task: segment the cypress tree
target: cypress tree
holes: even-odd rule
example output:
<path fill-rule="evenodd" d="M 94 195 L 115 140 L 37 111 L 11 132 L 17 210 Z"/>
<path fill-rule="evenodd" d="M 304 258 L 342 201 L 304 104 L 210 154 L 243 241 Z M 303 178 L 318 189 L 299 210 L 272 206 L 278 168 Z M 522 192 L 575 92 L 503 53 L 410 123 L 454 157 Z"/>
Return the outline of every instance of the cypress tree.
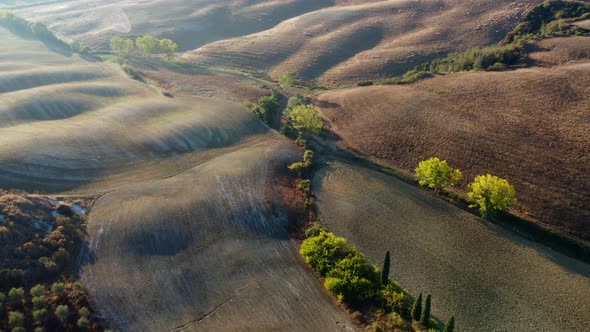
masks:
<path fill-rule="evenodd" d="M 426 298 L 425 303 L 420 319 L 420 324 L 425 327 L 428 327 L 430 318 L 431 297 L 429 293 Z"/>
<path fill-rule="evenodd" d="M 381 284 L 383 285 L 387 285 L 389 280 L 390 264 L 390 253 L 391 252 L 387 251 L 384 259 L 382 272 L 381 279 Z"/>
<path fill-rule="evenodd" d="M 412 318 L 416 321 L 419 321 L 421 312 L 422 310 L 422 293 L 420 293 L 418 297 L 415 301 L 412 308 L 411 314 Z"/>
<path fill-rule="evenodd" d="M 453 332 L 454 330 L 454 316 L 451 316 L 445 325 L 443 332 Z"/>

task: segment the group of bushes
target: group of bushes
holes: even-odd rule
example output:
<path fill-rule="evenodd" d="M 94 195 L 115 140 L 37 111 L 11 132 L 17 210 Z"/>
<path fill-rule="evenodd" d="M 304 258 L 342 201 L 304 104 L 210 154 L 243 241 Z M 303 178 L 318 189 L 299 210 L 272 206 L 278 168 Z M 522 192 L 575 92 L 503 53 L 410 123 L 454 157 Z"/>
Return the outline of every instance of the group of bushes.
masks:
<path fill-rule="evenodd" d="M 470 207 L 478 208 L 482 217 L 494 217 L 498 212 L 506 210 L 516 202 L 516 192 L 514 187 L 506 180 L 490 174 L 475 176 L 474 181 L 468 185 L 468 196 L 471 202 Z M 462 172 L 449 166 L 446 160 L 440 160 L 437 156 L 427 160 L 420 162 L 415 171 L 420 185 L 434 189 L 436 194 L 445 187 L 454 186 L 462 179 Z"/>
<path fill-rule="evenodd" d="M 22 287 L 12 288 L 6 293 L 0 291 L 0 330 L 13 332 L 28 331 L 42 332 L 47 331 L 106 331 L 99 322 L 91 317 L 86 296 L 84 293 L 82 285 L 76 282 L 72 283 L 55 282 L 49 286 L 39 284 L 26 290 Z"/>
<path fill-rule="evenodd" d="M 317 224 L 306 230 L 306 237 L 301 246 L 300 251 L 306 262 L 319 274 L 324 278 L 324 286 L 340 300 L 352 309 L 363 310 L 370 306 L 373 310 L 388 312 L 389 318 L 385 323 L 388 329 L 411 329 L 411 321 L 413 317 L 419 323 L 421 327 L 436 331 L 438 324 L 430 315 L 431 299 L 429 295 L 423 308 L 421 295 L 416 300 L 396 282 L 389 279 L 390 260 L 389 251 L 385 257 L 382 271 L 369 263 L 357 249 L 343 238 L 336 236 Z M 454 318 L 452 318 L 451 327 L 444 332 L 453 332 Z"/>
<path fill-rule="evenodd" d="M 261 119 L 268 125 L 272 125 L 279 114 L 281 106 L 280 102 L 283 97 L 280 93 L 273 92 L 271 96 L 263 96 L 259 98 L 257 103 L 244 102 L 244 106 L 252 111 L 256 115 Z"/>
<path fill-rule="evenodd" d="M 169 62 L 172 61 L 175 57 L 178 46 L 175 42 L 169 39 L 158 39 L 152 36 L 147 35 L 138 37 L 135 42 L 131 39 L 127 39 L 116 36 L 111 39 L 110 44 L 110 48 L 117 56 L 117 62 L 122 63 L 129 53 L 137 49 L 142 56 L 150 56 L 154 54 L 165 54 Z"/>
<path fill-rule="evenodd" d="M 405 84 L 414 82 L 420 79 L 428 77 L 435 73 L 470 71 L 493 71 L 502 70 L 507 68 L 525 66 L 528 56 L 524 46 L 526 42 L 533 39 L 547 37 L 575 35 L 590 35 L 590 31 L 580 28 L 570 23 L 590 18 L 590 4 L 581 2 L 555 0 L 546 2 L 534 8 L 514 30 L 509 33 L 499 45 L 481 48 L 475 48 L 459 53 L 453 53 L 445 57 L 436 59 L 424 64 L 419 65 L 401 76 L 387 79 L 382 82 L 386 84 Z"/>

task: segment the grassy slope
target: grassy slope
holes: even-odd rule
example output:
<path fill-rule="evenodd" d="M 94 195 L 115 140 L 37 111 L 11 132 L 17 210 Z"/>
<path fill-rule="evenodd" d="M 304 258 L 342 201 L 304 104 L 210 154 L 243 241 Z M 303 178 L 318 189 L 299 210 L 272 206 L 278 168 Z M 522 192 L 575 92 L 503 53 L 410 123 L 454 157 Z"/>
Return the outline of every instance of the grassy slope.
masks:
<path fill-rule="evenodd" d="M 339 162 L 331 162 L 314 176 L 314 189 L 323 223 L 339 236 L 344 236 L 360 248 L 374 264 L 380 264 L 386 249 L 391 251 L 391 275 L 415 295 L 420 292 L 433 294 L 433 313 L 444 320 L 451 314 L 455 315 L 459 330 L 464 331 L 583 331 L 590 329 L 586 315 L 590 307 L 585 295 L 590 291 L 590 266 L 523 239 L 499 226 L 483 221 L 432 196 L 420 189 L 383 174 Z"/>
<path fill-rule="evenodd" d="M 551 68 L 535 68 L 495 73 L 466 73 L 445 75 L 407 86 L 381 86 L 328 92 L 318 98 L 325 103 L 324 113 L 336 132 L 352 147 L 387 164 L 412 172 L 418 162 L 432 156 L 439 156 L 464 171 L 464 186 L 476 175 L 490 172 L 509 179 L 516 187 L 520 202 L 517 211 L 549 227 L 587 239 L 590 232 L 590 183 L 589 154 L 590 138 L 586 112 L 590 99 L 589 64 L 582 61 Z M 533 58 L 545 64 L 572 60 L 570 52 L 559 47 L 552 51 L 533 54 Z M 590 38 L 568 39 L 576 56 L 580 54 L 580 43 L 590 44 Z M 542 41 L 541 46 L 564 45 L 564 41 Z"/>
<path fill-rule="evenodd" d="M 83 281 L 108 324 L 124 330 L 144 327 L 154 330 L 193 330 L 197 325 L 207 330 L 221 330 L 229 327 L 252 330 L 351 330 L 347 315 L 330 301 L 313 275 L 297 257 L 295 243 L 291 241 L 280 205 L 271 211 L 267 206 L 263 187 L 274 179 L 271 171 L 276 167 L 284 168 L 296 149 L 265 126 L 242 106 L 214 99 L 200 98 L 165 98 L 149 87 L 128 79 L 112 64 L 86 62 L 76 57 L 66 57 L 49 52 L 40 42 L 18 39 L 0 28 L 0 38 L 11 42 L 0 45 L 0 58 L 5 60 L 0 67 L 0 116 L 3 120 L 0 130 L 0 186 L 59 192 L 66 190 L 103 195 L 97 202 L 89 221 L 93 253 L 83 268 Z"/>
<path fill-rule="evenodd" d="M 344 82 L 392 75 L 402 73 L 416 65 L 439 54 L 497 42 L 517 23 L 523 13 L 533 5 L 542 2 L 533 0 L 516 3 L 512 1 L 427 1 L 418 2 L 401 0 L 364 3 L 353 6 L 341 6 L 315 11 L 284 22 L 269 30 L 243 37 L 225 40 L 210 44 L 185 55 L 187 59 L 199 63 L 211 63 L 270 71 L 272 76 L 277 77 L 285 71 L 293 71 L 302 79 L 318 79 L 321 84 L 340 84 Z"/>

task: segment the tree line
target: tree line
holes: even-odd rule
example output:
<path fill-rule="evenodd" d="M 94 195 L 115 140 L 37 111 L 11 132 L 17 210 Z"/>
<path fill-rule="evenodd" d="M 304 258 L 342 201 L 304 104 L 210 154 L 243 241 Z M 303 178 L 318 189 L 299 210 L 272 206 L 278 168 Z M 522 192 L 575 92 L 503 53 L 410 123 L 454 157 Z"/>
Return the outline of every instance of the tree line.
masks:
<path fill-rule="evenodd" d="M 152 36 L 147 35 L 145 36 L 136 37 L 135 43 L 132 39 L 128 39 L 117 36 L 113 37 L 110 41 L 110 47 L 112 51 L 117 57 L 117 62 L 121 64 L 130 53 L 136 49 L 138 50 L 140 54 L 146 57 L 150 57 L 155 54 L 165 54 L 168 61 L 174 60 L 178 46 L 175 42 L 169 39 L 158 39 Z"/>

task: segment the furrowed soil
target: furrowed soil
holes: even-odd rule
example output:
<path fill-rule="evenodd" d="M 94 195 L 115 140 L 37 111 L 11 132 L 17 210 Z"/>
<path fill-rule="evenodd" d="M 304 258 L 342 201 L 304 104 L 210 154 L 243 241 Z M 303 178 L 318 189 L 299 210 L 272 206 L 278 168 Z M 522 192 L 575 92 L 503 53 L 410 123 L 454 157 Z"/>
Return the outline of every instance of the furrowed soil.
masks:
<path fill-rule="evenodd" d="M 590 102 L 590 64 L 587 59 L 590 38 L 586 37 L 544 40 L 530 57 L 542 66 L 512 71 L 459 73 L 438 76 L 411 85 L 380 86 L 339 90 L 325 93 L 317 97 L 331 128 L 342 138 L 341 145 L 350 146 L 378 162 L 412 172 L 420 161 L 436 156 L 446 160 L 463 172 L 464 177 L 459 187 L 464 188 L 476 175 L 490 173 L 506 178 L 516 187 L 519 202 L 514 211 L 555 231 L 563 232 L 589 241 L 590 227 L 590 120 L 587 113 Z"/>
<path fill-rule="evenodd" d="M 237 104 L 211 98 L 188 97 L 166 98 L 150 87 L 130 79 L 114 64 L 88 62 L 76 56 L 68 57 L 51 52 L 40 42 L 22 39 L 0 28 L 0 57 L 3 61 L 0 67 L 0 187 L 53 193 L 57 195 L 74 194 L 98 196 L 88 220 L 89 248 L 82 257 L 81 278 L 98 313 L 115 331 L 220 331 L 243 330 L 310 331 L 354 331 L 348 315 L 333 302 L 314 275 L 299 258 L 296 243 L 290 236 L 284 206 L 266 196 L 268 186 L 272 185 L 277 169 L 283 170 L 301 156 L 295 145 L 267 127 L 250 112 Z"/>
<path fill-rule="evenodd" d="M 338 161 L 333 161 L 316 173 L 313 184 L 322 221 L 328 229 L 348 239 L 367 255 L 370 261 L 379 267 L 386 251 L 391 250 L 391 277 L 397 280 L 412 293 L 432 294 L 433 314 L 444 321 L 452 314 L 456 317 L 457 327 L 462 331 L 587 331 L 590 327 L 587 314 L 590 310 L 590 304 L 587 300 L 590 293 L 590 265 L 567 257 L 538 244 L 527 241 L 497 225 L 482 220 L 439 199 L 416 187 L 386 175 Z"/>

